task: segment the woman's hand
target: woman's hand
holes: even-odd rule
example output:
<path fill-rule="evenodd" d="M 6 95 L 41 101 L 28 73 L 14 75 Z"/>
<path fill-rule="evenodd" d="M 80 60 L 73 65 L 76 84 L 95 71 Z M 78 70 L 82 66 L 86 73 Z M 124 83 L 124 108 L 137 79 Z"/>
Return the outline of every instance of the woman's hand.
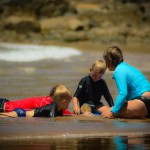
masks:
<path fill-rule="evenodd" d="M 114 119 L 115 118 L 115 114 L 110 111 L 110 108 L 109 110 L 103 111 L 101 114 L 102 117 L 105 118 Z"/>

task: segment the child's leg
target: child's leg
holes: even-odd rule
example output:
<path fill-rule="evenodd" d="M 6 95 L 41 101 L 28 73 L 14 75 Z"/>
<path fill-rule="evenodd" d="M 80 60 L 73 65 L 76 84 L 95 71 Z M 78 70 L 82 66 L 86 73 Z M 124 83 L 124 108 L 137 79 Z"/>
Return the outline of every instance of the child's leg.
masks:
<path fill-rule="evenodd" d="M 95 109 L 99 112 L 102 113 L 102 112 L 110 109 L 110 107 L 103 105 L 104 106 L 99 106 Z"/>

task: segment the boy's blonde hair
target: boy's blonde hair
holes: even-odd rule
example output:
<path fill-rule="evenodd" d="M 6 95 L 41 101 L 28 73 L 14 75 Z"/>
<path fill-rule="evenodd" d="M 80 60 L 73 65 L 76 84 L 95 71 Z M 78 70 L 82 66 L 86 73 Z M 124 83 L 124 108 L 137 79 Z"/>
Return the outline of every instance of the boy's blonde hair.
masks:
<path fill-rule="evenodd" d="M 95 69 L 97 71 L 95 72 L 104 73 L 106 69 L 106 65 L 105 61 L 101 60 L 96 60 L 94 64 L 93 64 L 91 68 L 92 70 Z"/>
<path fill-rule="evenodd" d="M 69 89 L 63 85 L 57 85 L 55 86 L 54 86 L 50 92 L 50 96 L 54 102 L 59 102 L 64 99 L 69 100 L 73 99 L 72 98 L 72 95 Z"/>

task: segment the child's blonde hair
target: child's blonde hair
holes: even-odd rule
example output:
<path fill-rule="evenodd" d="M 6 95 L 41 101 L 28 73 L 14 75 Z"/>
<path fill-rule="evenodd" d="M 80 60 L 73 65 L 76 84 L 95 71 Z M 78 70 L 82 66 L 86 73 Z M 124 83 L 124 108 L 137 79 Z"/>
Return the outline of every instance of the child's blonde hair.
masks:
<path fill-rule="evenodd" d="M 54 86 L 50 92 L 50 96 L 54 102 L 59 102 L 64 99 L 69 100 L 73 99 L 72 98 L 72 95 L 69 89 L 63 85 L 59 85 L 61 84 Z"/>
<path fill-rule="evenodd" d="M 106 69 L 106 65 L 105 61 L 101 60 L 96 60 L 94 64 L 93 64 L 91 68 L 92 70 L 95 69 L 97 71 L 95 72 L 104 73 Z"/>

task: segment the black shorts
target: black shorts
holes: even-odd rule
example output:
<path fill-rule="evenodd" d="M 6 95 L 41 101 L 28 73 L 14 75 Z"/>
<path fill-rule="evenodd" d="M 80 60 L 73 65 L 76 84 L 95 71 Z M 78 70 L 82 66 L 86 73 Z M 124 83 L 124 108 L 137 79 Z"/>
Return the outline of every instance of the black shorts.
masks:
<path fill-rule="evenodd" d="M 142 97 L 140 99 L 145 105 L 147 109 L 147 113 L 148 112 L 146 117 L 149 118 L 150 118 L 150 98 Z"/>
<path fill-rule="evenodd" d="M 4 112 L 4 106 L 5 102 L 9 101 L 9 100 L 2 98 L 0 98 L 0 112 Z"/>

